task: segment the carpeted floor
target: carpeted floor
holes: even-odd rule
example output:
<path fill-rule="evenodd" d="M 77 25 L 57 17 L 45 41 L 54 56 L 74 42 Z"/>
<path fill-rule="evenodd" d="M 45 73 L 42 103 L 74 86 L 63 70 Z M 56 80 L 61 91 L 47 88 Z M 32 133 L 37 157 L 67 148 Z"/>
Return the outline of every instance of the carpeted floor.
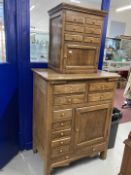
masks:
<path fill-rule="evenodd" d="M 131 121 L 131 108 L 126 109 L 122 109 L 121 107 L 125 100 L 123 96 L 124 90 L 122 89 L 118 89 L 117 88 L 116 93 L 115 99 L 114 106 L 121 110 L 123 114 L 123 118 L 121 119 L 121 123 L 123 123 Z"/>

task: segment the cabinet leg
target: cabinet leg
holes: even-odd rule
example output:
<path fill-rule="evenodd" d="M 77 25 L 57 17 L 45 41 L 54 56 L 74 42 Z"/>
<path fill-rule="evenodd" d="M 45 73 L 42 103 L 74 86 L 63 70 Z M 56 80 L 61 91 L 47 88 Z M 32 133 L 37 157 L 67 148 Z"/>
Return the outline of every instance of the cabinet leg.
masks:
<path fill-rule="evenodd" d="M 107 157 L 107 150 L 100 153 L 100 158 L 103 160 L 105 160 Z"/>
<path fill-rule="evenodd" d="M 44 166 L 44 175 L 51 175 L 51 171 L 50 167 L 46 166 Z"/>

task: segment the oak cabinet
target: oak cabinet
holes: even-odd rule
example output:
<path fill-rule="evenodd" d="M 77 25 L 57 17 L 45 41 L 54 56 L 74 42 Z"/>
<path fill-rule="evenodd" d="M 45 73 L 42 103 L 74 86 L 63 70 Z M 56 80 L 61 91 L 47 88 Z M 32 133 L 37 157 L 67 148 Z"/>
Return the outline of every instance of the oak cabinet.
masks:
<path fill-rule="evenodd" d="M 87 8 L 80 7 L 63 3 L 49 11 L 50 19 L 50 33 L 49 56 L 49 67 L 60 73 L 96 73 L 98 68 L 99 53 L 101 44 L 101 40 L 103 25 L 104 18 L 107 13 L 103 11 L 87 9 Z"/>
<path fill-rule="evenodd" d="M 100 155 L 100 158 L 105 159 L 107 152 L 108 138 L 110 129 L 112 108 L 113 97 L 115 92 L 116 82 L 119 77 L 117 74 L 114 74 L 98 71 L 98 73 L 90 75 L 86 74 L 59 74 L 50 69 L 34 69 L 34 93 L 33 128 L 33 147 L 34 151 L 38 151 L 42 157 L 44 161 L 45 171 L 45 175 L 50 175 L 51 170 L 55 167 L 64 166 L 69 164 L 73 161 L 84 157 L 91 156 L 98 154 Z"/>

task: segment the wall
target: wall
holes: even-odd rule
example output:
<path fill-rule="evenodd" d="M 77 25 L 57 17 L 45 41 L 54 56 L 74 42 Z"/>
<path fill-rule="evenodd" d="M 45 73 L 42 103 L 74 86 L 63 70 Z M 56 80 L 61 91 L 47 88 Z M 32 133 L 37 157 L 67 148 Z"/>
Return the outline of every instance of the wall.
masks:
<path fill-rule="evenodd" d="M 125 35 L 130 35 L 131 37 L 131 24 L 129 19 L 131 15 L 131 11 L 127 11 L 121 12 L 118 13 L 118 11 L 117 13 L 113 7 L 110 11 L 109 16 L 108 26 L 107 35 L 109 38 L 110 34 L 111 21 L 115 21 L 122 22 L 126 23 L 126 26 Z"/>

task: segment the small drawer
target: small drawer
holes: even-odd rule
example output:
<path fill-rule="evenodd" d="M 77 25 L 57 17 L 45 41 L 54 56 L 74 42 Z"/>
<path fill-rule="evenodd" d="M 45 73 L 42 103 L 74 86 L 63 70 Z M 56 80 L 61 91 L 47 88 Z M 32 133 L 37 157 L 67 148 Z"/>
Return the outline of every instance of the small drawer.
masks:
<path fill-rule="evenodd" d="M 88 27 L 85 28 L 85 33 L 90 34 L 97 35 L 101 35 L 101 29 L 97 28 L 99 29 Z"/>
<path fill-rule="evenodd" d="M 86 24 L 95 25 L 102 27 L 103 21 L 102 19 L 98 17 L 98 18 L 95 16 L 87 16 L 86 20 Z"/>
<path fill-rule="evenodd" d="M 54 157 L 58 157 L 62 155 L 66 154 L 70 152 L 70 146 L 68 145 L 60 147 L 52 148 L 51 155 L 52 159 Z"/>
<path fill-rule="evenodd" d="M 113 82 L 107 82 L 103 83 L 102 81 L 102 83 L 96 82 L 98 83 L 93 83 L 89 84 L 89 92 L 101 91 L 108 90 L 113 90 L 115 87 L 115 83 Z"/>
<path fill-rule="evenodd" d="M 52 140 L 57 140 L 61 138 L 70 137 L 71 135 L 71 129 L 67 129 L 69 130 L 57 131 L 52 133 Z"/>
<path fill-rule="evenodd" d="M 55 140 L 57 141 L 52 141 L 51 146 L 54 147 L 59 147 L 65 145 L 70 145 L 71 141 L 71 138 L 64 138 L 66 139 Z"/>
<path fill-rule="evenodd" d="M 66 20 L 67 22 L 71 22 L 83 24 L 85 23 L 85 18 L 84 14 L 70 11 L 67 11 L 66 14 Z"/>
<path fill-rule="evenodd" d="M 83 41 L 83 36 L 81 35 L 75 35 L 65 34 L 65 40 L 68 41 L 81 42 Z"/>
<path fill-rule="evenodd" d="M 54 118 L 53 116 L 55 122 L 56 121 L 67 119 L 72 119 L 72 109 L 67 109 L 65 110 L 54 111 L 54 116 L 53 114 Z"/>
<path fill-rule="evenodd" d="M 70 154 L 68 152 L 67 154 L 57 157 L 52 158 L 51 161 L 52 163 L 63 162 L 68 161 L 70 158 Z"/>
<path fill-rule="evenodd" d="M 84 31 L 84 27 L 82 26 L 72 25 L 66 24 L 65 29 L 66 31 L 77 32 L 83 33 Z"/>
<path fill-rule="evenodd" d="M 72 124 L 72 120 L 66 120 L 68 121 L 64 121 L 53 123 L 52 127 L 53 131 L 63 130 L 66 129 L 70 129 Z"/>
<path fill-rule="evenodd" d="M 54 86 L 54 94 L 66 94 L 69 93 L 67 94 L 72 93 L 79 93 L 86 92 L 86 84 L 73 84 L 65 85 L 67 84 L 63 85 L 58 85 Z"/>
<path fill-rule="evenodd" d="M 75 104 L 84 103 L 85 101 L 85 94 L 80 94 L 82 95 L 78 95 L 66 96 L 55 96 L 54 99 L 54 105 L 66 105 Z"/>
<path fill-rule="evenodd" d="M 103 92 L 105 93 L 101 93 L 89 94 L 88 97 L 88 102 L 94 102 L 98 101 L 111 100 L 113 99 L 113 93 L 111 92 Z"/>
<path fill-rule="evenodd" d="M 100 38 L 90 37 L 84 37 L 84 42 L 96 44 L 100 44 Z"/>

